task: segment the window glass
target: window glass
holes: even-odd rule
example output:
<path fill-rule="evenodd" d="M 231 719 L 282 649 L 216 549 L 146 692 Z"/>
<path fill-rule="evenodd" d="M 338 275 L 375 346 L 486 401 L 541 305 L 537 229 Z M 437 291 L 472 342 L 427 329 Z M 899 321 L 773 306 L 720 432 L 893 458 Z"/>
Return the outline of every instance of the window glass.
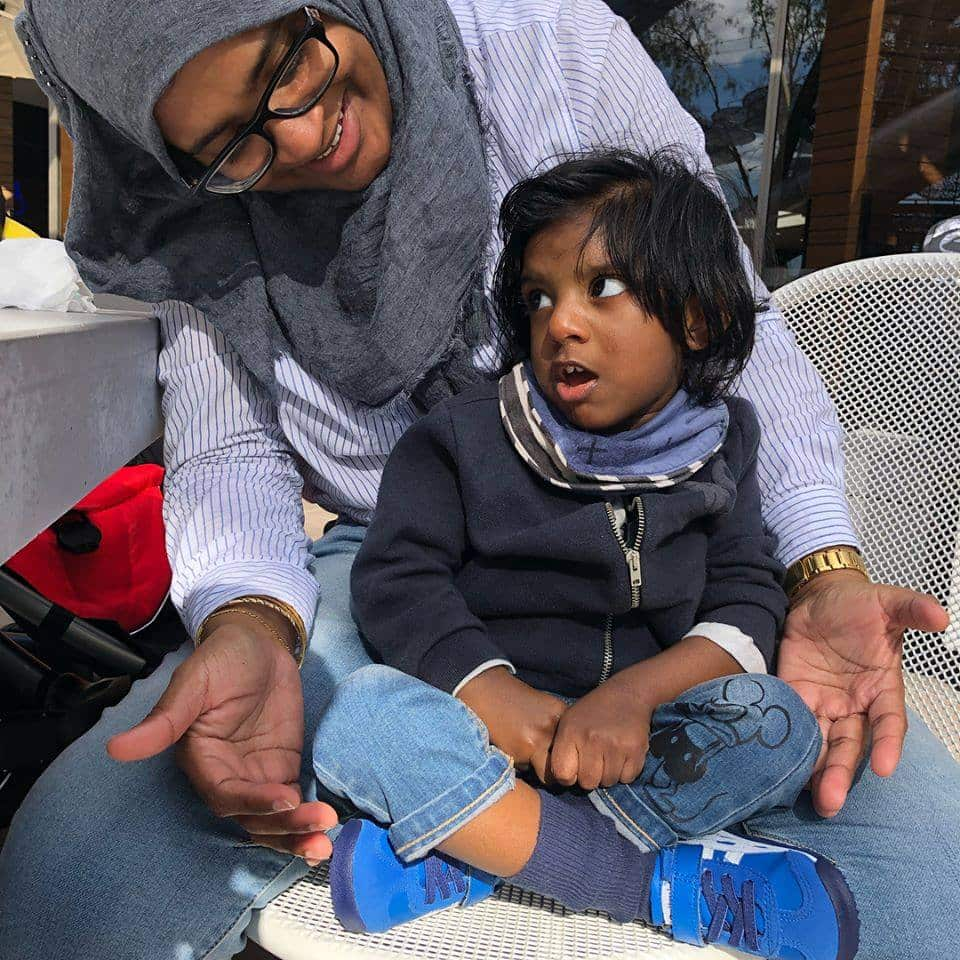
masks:
<path fill-rule="evenodd" d="M 721 179 L 737 224 L 744 233 L 752 230 L 763 155 L 764 123 L 769 78 L 770 46 L 774 14 L 774 6 L 755 0 L 693 0 L 649 2 L 614 2 L 610 5 L 627 18 L 666 77 L 678 99 L 703 127 L 709 156 Z"/>
<path fill-rule="evenodd" d="M 790 0 L 790 24 L 809 23 L 807 31 L 788 32 L 786 66 L 782 80 L 766 237 L 765 278 L 773 287 L 811 270 L 864 257 L 921 250 L 926 233 L 938 222 L 960 213 L 960 97 L 958 69 L 960 58 L 960 0 Z"/>

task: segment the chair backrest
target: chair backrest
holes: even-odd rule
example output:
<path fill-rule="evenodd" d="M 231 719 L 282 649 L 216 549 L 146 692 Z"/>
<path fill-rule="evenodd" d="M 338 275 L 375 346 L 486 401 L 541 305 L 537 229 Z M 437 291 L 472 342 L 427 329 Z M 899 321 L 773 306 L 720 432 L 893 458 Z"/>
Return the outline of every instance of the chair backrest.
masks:
<path fill-rule="evenodd" d="M 943 636 L 907 636 L 905 659 L 910 702 L 960 760 L 960 374 L 960 255 L 933 254 L 873 259 L 825 270 L 781 288 L 775 296 L 802 348 L 823 375 L 844 427 L 848 494 L 871 572 L 875 578 L 928 590 L 948 605 L 955 622 Z M 465 959 L 530 957 L 569 960 L 600 957 L 720 958 L 727 951 L 676 944 L 641 924 L 612 924 L 592 914 L 565 915 L 563 908 L 513 887 L 502 887 L 497 897 L 463 912 L 444 911 L 376 938 L 344 933 L 333 916 L 325 865 L 255 913 L 248 934 L 279 957 L 368 958 L 382 960 L 428 957 Z"/>
<path fill-rule="evenodd" d="M 948 607 L 953 621 L 944 635 L 907 634 L 903 659 L 908 673 L 908 700 L 960 760 L 960 254 L 909 254 L 862 260 L 822 270 L 779 289 L 774 296 L 801 348 L 820 372 L 836 405 L 844 434 L 847 494 L 872 577 L 929 592 Z"/>

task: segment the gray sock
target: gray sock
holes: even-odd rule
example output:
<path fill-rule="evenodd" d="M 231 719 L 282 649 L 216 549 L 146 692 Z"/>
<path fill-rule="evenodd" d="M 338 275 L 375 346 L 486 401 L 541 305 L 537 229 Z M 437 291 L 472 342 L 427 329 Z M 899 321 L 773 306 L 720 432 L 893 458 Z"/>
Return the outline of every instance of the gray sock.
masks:
<path fill-rule="evenodd" d="M 512 884 L 554 900 L 574 911 L 593 909 L 603 911 L 617 921 L 650 920 L 650 884 L 657 854 L 641 850 L 617 832 L 613 823 L 593 807 L 588 798 L 569 794 L 558 796 L 539 789 L 541 804 L 541 820 L 536 845 L 530 859 L 520 872 L 507 880 Z"/>

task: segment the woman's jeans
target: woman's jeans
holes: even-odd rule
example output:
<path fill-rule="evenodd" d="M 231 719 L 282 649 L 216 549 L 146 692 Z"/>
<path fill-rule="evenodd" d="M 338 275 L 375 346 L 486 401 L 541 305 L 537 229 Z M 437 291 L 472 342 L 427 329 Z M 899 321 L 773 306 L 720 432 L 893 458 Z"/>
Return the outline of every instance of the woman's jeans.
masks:
<path fill-rule="evenodd" d="M 135 684 L 129 696 L 54 762 L 34 788 L 12 826 L 0 855 L 0 959 L 5 960 L 74 960 L 81 957 L 107 957 L 116 960 L 222 960 L 240 951 L 251 913 L 308 871 L 302 860 L 249 845 L 239 827 L 210 813 L 176 766 L 172 751 L 152 760 L 128 765 L 113 762 L 105 753 L 105 740 L 143 718 L 157 700 L 175 668 L 189 653 L 185 650 L 169 656 L 151 677 Z M 955 954 L 960 907 L 960 768 L 917 718 L 912 716 L 904 757 L 892 778 L 883 781 L 864 768 L 844 809 L 829 822 L 816 815 L 805 792 L 791 808 L 749 817 L 745 827 L 758 835 L 815 849 L 839 863 L 856 897 L 861 919 L 861 960 L 938 960 Z M 362 529 L 340 524 L 314 546 L 314 570 L 323 590 L 303 676 L 306 716 L 306 745 L 302 784 L 308 796 L 315 780 L 309 749 L 334 684 L 368 662 L 349 613 L 349 569 L 362 537 Z M 391 738 L 398 746 L 411 738 L 409 730 L 391 730 Z"/>
<path fill-rule="evenodd" d="M 816 720 L 794 690 L 775 677 L 742 675 L 704 683 L 654 711 L 647 757 L 641 776 L 634 783 L 595 790 L 588 795 L 595 806 L 641 849 L 650 850 L 714 832 L 770 809 L 793 806 L 812 772 L 822 742 Z M 326 788 L 390 827 L 391 844 L 404 861 L 421 857 L 512 789 L 515 775 L 509 758 L 489 743 L 486 727 L 460 700 L 388 667 L 372 664 L 357 671 L 338 688 L 318 726 L 313 748 L 317 777 Z"/>

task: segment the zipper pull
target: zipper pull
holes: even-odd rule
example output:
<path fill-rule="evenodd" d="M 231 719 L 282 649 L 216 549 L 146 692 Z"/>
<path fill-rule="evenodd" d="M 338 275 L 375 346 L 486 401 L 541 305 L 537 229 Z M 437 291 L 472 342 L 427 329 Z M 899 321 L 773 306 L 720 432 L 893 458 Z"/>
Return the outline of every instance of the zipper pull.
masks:
<path fill-rule="evenodd" d="M 630 575 L 631 588 L 638 588 L 641 584 L 641 562 L 640 551 L 633 549 L 626 551 L 626 557 Z"/>

